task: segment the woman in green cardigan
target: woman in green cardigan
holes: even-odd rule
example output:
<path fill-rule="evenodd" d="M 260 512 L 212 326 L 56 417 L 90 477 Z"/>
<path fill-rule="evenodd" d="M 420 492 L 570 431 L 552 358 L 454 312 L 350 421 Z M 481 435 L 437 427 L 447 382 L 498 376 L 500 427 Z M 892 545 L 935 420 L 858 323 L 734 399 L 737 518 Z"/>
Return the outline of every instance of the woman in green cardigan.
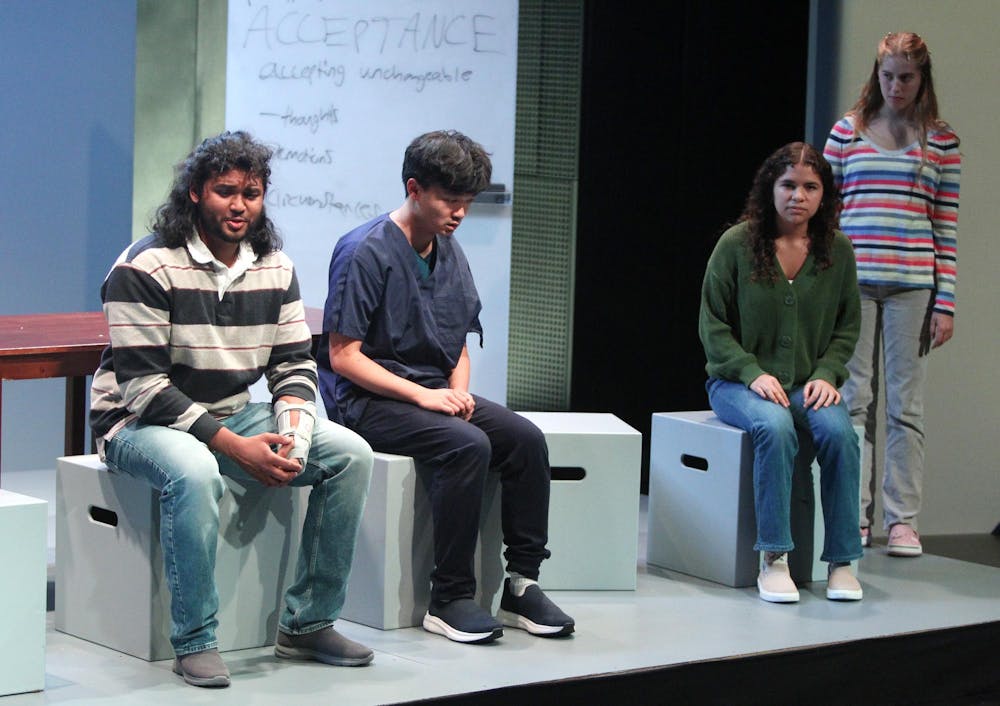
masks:
<path fill-rule="evenodd" d="M 754 448 L 754 485 L 757 534 L 755 549 L 764 553 L 758 580 L 759 597 L 770 602 L 796 602 L 800 596 L 788 570 L 787 553 L 794 549 L 790 531 L 791 479 L 801 433 L 811 439 L 821 470 L 820 480 L 825 532 L 822 560 L 830 563 L 826 596 L 832 600 L 860 600 L 863 592 L 849 565 L 862 555 L 858 526 L 860 459 L 858 441 L 839 390 L 847 376 L 846 368 L 859 334 L 860 306 L 853 249 L 847 237 L 836 228 L 840 202 L 830 167 L 819 151 L 805 143 L 795 142 L 778 149 L 758 169 L 740 221 L 722 235 L 710 258 L 703 282 L 699 332 L 707 358 L 707 389 L 711 406 L 721 420 L 749 432 Z"/>

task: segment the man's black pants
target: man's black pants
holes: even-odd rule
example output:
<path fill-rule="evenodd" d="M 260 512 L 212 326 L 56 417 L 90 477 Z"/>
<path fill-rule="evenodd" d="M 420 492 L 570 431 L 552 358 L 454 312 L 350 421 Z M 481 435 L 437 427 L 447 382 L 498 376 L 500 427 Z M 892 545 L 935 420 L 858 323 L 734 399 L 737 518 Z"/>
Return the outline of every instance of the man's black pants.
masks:
<path fill-rule="evenodd" d="M 550 477 L 548 452 L 543 433 L 530 421 L 500 405 L 475 395 L 476 408 L 470 421 L 426 410 L 408 403 L 382 398 L 370 399 L 355 431 L 364 437 L 375 451 L 413 457 L 429 482 L 428 492 L 432 506 L 435 569 L 432 574 L 432 601 L 444 601 L 475 596 L 474 557 L 487 472 L 500 473 L 502 529 L 508 570 L 537 580 L 541 561 L 551 554 L 546 550 Z"/>

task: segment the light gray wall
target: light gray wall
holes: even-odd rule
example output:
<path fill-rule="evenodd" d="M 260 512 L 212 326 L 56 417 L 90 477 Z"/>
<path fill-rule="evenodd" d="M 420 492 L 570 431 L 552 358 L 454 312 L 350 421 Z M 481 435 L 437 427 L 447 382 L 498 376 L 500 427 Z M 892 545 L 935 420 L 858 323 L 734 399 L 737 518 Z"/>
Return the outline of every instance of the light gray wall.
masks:
<path fill-rule="evenodd" d="M 1000 313 L 996 227 L 1000 222 L 1000 201 L 993 191 L 1000 172 L 1000 141 L 996 136 L 1000 104 L 997 76 L 1000 65 L 1000 46 L 995 37 L 1000 19 L 1000 4 L 994 0 L 964 0 L 955 3 L 936 0 L 813 0 L 814 58 L 807 137 L 821 146 L 833 121 L 852 106 L 871 70 L 877 44 L 887 31 L 912 31 L 922 35 L 931 51 L 936 91 L 942 116 L 956 129 L 962 141 L 963 164 L 959 221 L 957 307 L 954 340 L 931 353 L 925 405 L 927 444 L 924 508 L 918 521 L 924 534 L 982 533 L 991 531 L 1000 521 L 1000 427 L 997 410 L 997 363 Z M 876 522 L 881 527 L 880 505 Z"/>

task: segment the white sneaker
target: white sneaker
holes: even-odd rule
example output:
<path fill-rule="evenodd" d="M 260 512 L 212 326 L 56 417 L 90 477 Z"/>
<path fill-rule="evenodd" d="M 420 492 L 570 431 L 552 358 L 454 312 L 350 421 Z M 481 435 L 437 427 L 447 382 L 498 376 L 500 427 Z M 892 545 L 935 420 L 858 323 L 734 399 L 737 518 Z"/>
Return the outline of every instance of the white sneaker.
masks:
<path fill-rule="evenodd" d="M 772 553 L 765 552 L 757 582 L 760 598 L 768 602 L 781 603 L 799 602 L 799 593 L 790 575 L 786 552 L 776 556 Z"/>
<path fill-rule="evenodd" d="M 828 600 L 851 601 L 857 601 L 862 599 L 863 595 L 862 587 L 852 572 L 850 565 L 835 566 L 831 562 L 828 566 L 828 582 L 826 590 L 826 596 Z"/>

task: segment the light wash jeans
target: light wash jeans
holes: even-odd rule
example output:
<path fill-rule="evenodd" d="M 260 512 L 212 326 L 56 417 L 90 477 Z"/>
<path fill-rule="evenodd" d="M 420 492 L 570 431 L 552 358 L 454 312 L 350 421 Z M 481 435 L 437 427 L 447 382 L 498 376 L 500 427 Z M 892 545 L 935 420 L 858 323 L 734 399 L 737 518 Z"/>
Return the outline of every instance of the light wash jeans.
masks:
<path fill-rule="evenodd" d="M 128 474 L 148 483 L 160 493 L 160 539 L 171 598 L 171 642 L 178 656 L 218 647 L 216 637 L 218 601 L 214 572 L 219 529 L 218 503 L 226 488 L 220 473 L 247 482 L 256 482 L 230 458 L 214 452 L 190 434 L 162 426 L 132 422 L 115 434 L 105 447 L 106 463 L 114 471 Z M 372 449 L 360 436 L 325 419 L 317 418 L 305 469 L 290 485 L 311 487 L 294 581 L 287 591 L 278 627 L 285 633 L 302 635 L 333 624 L 343 605 L 359 525 L 367 495 L 373 461 Z M 276 430 L 270 403 L 254 403 L 222 421 L 226 427 L 243 437 Z"/>
<path fill-rule="evenodd" d="M 923 399 L 927 367 L 927 354 L 920 355 L 922 338 L 926 349 L 933 294 L 930 290 L 863 285 L 860 289 L 862 318 L 860 336 L 853 356 L 848 365 L 850 376 L 843 389 L 843 395 L 854 424 L 863 426 L 865 431 L 865 456 L 871 461 L 862 471 L 860 526 L 870 526 L 874 518 L 873 496 L 876 483 L 876 450 L 877 410 L 880 381 L 878 361 L 881 353 L 884 358 L 886 401 L 886 440 L 882 494 L 885 530 L 898 523 L 910 524 L 915 530 L 921 505 L 925 439 Z"/>
<path fill-rule="evenodd" d="M 826 562 L 848 562 L 863 556 L 858 526 L 860 455 L 856 435 L 843 402 L 816 410 L 803 407 L 803 387 L 793 389 L 788 395 L 790 403 L 789 409 L 762 398 L 742 383 L 710 378 L 706 385 L 712 409 L 723 422 L 747 431 L 751 438 L 754 451 L 753 473 L 757 539 L 754 550 L 786 553 L 794 549 L 790 526 L 792 476 L 799 447 L 798 436 L 799 432 L 810 433 L 820 467 L 821 500 L 825 527 L 824 546 L 821 559 Z"/>

